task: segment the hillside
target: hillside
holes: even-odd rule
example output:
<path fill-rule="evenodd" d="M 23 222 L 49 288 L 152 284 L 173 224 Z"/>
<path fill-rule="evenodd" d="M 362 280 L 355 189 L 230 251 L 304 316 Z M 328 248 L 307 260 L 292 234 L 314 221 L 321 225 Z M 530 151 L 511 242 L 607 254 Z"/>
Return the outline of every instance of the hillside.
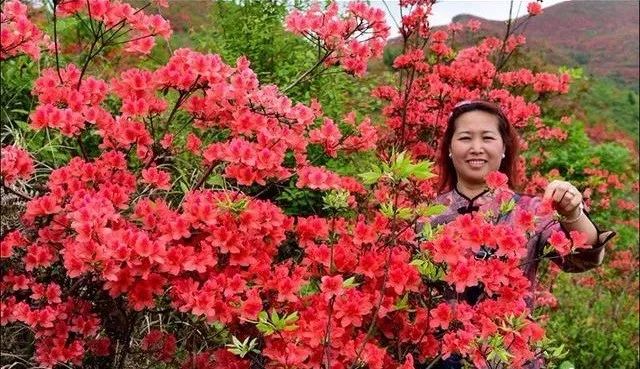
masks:
<path fill-rule="evenodd" d="M 567 1 L 544 9 L 542 14 L 530 19 L 525 27 L 519 27 L 518 32 L 527 36 L 527 49 L 534 51 L 541 52 L 549 63 L 559 65 L 582 66 L 588 72 L 600 77 L 607 77 L 637 91 L 639 72 L 639 1 Z M 469 15 L 460 15 L 454 18 L 454 22 L 465 22 L 472 18 L 482 21 L 481 32 L 491 35 L 503 36 L 506 22 L 489 20 Z M 520 17 L 515 23 L 516 27 L 525 19 Z"/>

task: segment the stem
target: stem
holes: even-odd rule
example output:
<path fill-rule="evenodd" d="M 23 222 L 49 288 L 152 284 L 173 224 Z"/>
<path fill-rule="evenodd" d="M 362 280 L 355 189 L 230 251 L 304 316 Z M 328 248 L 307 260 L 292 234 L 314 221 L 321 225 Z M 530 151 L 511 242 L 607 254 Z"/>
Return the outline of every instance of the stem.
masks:
<path fill-rule="evenodd" d="M 126 332 L 124 336 L 123 349 L 120 355 L 118 364 L 116 369 L 123 369 L 126 361 L 126 358 L 130 351 L 131 347 L 130 343 L 133 332 L 137 318 L 137 312 L 132 312 L 131 319 L 127 319 L 127 323 Z"/>
<path fill-rule="evenodd" d="M 439 362 L 442 356 L 442 354 L 440 354 L 424 369 L 431 369 L 435 364 Z"/>
<path fill-rule="evenodd" d="M 56 67 L 56 71 L 59 78 L 60 83 L 63 84 L 63 81 L 60 70 L 59 53 L 58 47 L 57 26 L 57 10 L 58 0 L 53 0 L 53 23 L 54 41 L 55 55 Z"/>
<path fill-rule="evenodd" d="M 88 18 L 89 24 L 89 26 L 93 36 L 96 37 L 96 33 L 94 29 L 93 24 L 91 13 L 90 5 L 89 0 L 86 0 L 86 3 L 88 15 L 89 19 Z"/>
<path fill-rule="evenodd" d="M 207 169 L 206 171 L 198 182 L 193 189 L 194 190 L 196 190 L 202 186 L 215 167 L 215 163 L 212 163 Z"/>
<path fill-rule="evenodd" d="M 142 36 L 127 40 L 116 42 L 113 43 L 112 46 L 117 45 L 124 44 L 130 42 L 135 41 L 149 37 L 154 37 L 157 35 L 155 34 L 147 34 L 149 35 Z"/>
<path fill-rule="evenodd" d="M 101 32 L 97 31 L 94 35 L 94 40 L 92 44 L 91 48 L 83 66 L 79 79 L 78 84 L 78 90 L 80 86 L 80 82 L 85 74 L 89 64 L 91 60 L 101 52 L 105 47 L 109 46 L 109 42 L 115 38 L 125 34 L 130 31 L 128 30 L 118 36 L 118 32 L 126 25 L 126 18 L 123 18 L 118 22 Z M 100 46 L 93 54 L 91 52 L 97 43 L 99 38 L 102 41 Z M 152 3 L 147 3 L 147 4 L 134 12 L 134 15 L 140 12 L 149 6 Z M 115 29 L 117 26 L 117 28 L 105 41 L 104 37 L 107 33 Z M 55 7 L 54 9 L 54 22 L 55 20 Z M 54 35 L 55 33 L 55 21 L 54 23 Z M 102 28 L 101 24 L 98 28 Z M 56 52 L 56 60 L 57 58 L 57 50 Z"/>
<path fill-rule="evenodd" d="M 292 88 L 300 82 L 310 74 L 324 62 L 332 53 L 333 52 L 326 52 L 324 56 L 316 62 L 316 64 L 297 78 L 289 85 L 283 89 L 282 90 L 283 94 L 284 93 Z"/>
<path fill-rule="evenodd" d="M 331 319 L 333 311 L 333 308 L 335 300 L 335 296 L 331 298 L 329 306 L 329 312 L 325 331 L 323 355 L 326 359 L 326 368 L 331 369 L 330 358 L 330 351 L 331 347 L 330 343 L 331 337 Z"/>
<path fill-rule="evenodd" d="M 77 136 L 77 141 L 82 155 L 84 160 L 87 161 L 88 161 L 88 156 L 85 148 L 82 142 L 81 135 Z"/>
<path fill-rule="evenodd" d="M 32 197 L 18 190 L 12 188 L 5 184 L 3 180 L 2 184 L 2 188 L 15 195 L 25 200 L 30 201 L 33 199 Z"/>
<path fill-rule="evenodd" d="M 167 133 L 170 127 L 170 124 L 174 118 L 176 113 L 177 113 L 178 109 L 184 102 L 195 90 L 200 78 L 199 74 L 187 91 L 180 91 L 178 99 L 172 109 L 166 122 L 162 133 L 159 138 L 161 138 Z"/>
<path fill-rule="evenodd" d="M 82 79 L 87 69 L 90 62 L 97 54 L 93 54 L 93 51 L 98 41 L 99 37 L 100 36 L 94 35 L 94 38 L 90 46 L 90 47 L 87 58 L 83 64 L 76 88 L 78 91 L 80 88 Z M 97 51 L 101 51 L 102 48 L 101 48 Z"/>

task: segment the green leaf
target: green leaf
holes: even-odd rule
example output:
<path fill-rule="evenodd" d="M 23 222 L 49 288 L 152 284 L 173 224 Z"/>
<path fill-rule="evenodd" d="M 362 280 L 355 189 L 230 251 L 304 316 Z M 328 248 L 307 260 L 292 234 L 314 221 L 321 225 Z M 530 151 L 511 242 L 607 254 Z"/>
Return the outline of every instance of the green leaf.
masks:
<path fill-rule="evenodd" d="M 413 166 L 413 175 L 416 179 L 423 180 L 429 179 L 435 177 L 435 174 L 433 174 L 431 169 L 432 163 L 428 161 L 422 161 L 420 162 L 419 162 Z"/>
<path fill-rule="evenodd" d="M 256 328 L 262 333 L 266 336 L 273 334 L 275 331 L 274 327 L 269 323 L 261 323 L 263 322 L 256 324 Z"/>
<path fill-rule="evenodd" d="M 430 223 L 424 223 L 422 227 L 420 235 L 423 240 L 427 240 L 428 241 L 432 239 L 434 235 L 434 231 Z"/>
<path fill-rule="evenodd" d="M 345 190 L 333 190 L 323 195 L 323 209 L 328 210 L 332 210 L 339 211 L 344 210 L 349 208 L 348 200 L 350 195 L 349 191 Z"/>
<path fill-rule="evenodd" d="M 503 202 L 500 206 L 500 213 L 504 215 L 509 213 L 515 208 L 516 204 L 513 198 L 507 202 Z"/>
<path fill-rule="evenodd" d="M 225 185 L 225 181 L 223 177 L 219 174 L 211 174 L 207 179 L 207 184 L 212 186 L 215 187 L 224 187 Z"/>
<path fill-rule="evenodd" d="M 394 212 L 393 204 L 391 203 L 384 203 L 380 204 L 380 210 L 382 214 L 386 217 L 390 219 L 393 218 Z"/>
<path fill-rule="evenodd" d="M 318 292 L 319 291 L 318 287 L 316 283 L 312 281 L 311 281 L 307 283 L 303 285 L 302 285 L 299 292 L 300 296 L 306 296 L 314 294 Z"/>
<path fill-rule="evenodd" d="M 394 306 L 396 310 L 404 310 L 408 308 L 409 307 L 408 300 L 409 295 L 408 294 L 404 294 L 399 300 L 395 302 Z"/>
<path fill-rule="evenodd" d="M 294 323 L 298 320 L 298 312 L 296 311 L 292 313 L 285 317 L 284 322 L 288 325 Z"/>
<path fill-rule="evenodd" d="M 569 361 L 564 361 L 560 364 L 559 369 L 575 369 L 575 367 L 573 363 Z"/>
<path fill-rule="evenodd" d="M 376 183 L 382 175 L 382 172 L 380 168 L 374 164 L 372 164 L 372 171 L 367 172 L 359 174 L 359 178 L 360 176 L 363 180 L 364 185 L 370 185 Z"/>
<path fill-rule="evenodd" d="M 405 152 L 400 152 L 396 157 L 392 167 L 392 170 L 398 179 L 404 179 L 409 177 L 413 172 L 413 166 L 410 161 L 410 159 Z"/>
<path fill-rule="evenodd" d="M 417 211 L 419 215 L 424 216 L 432 216 L 441 214 L 448 208 L 444 205 L 440 204 L 431 204 L 433 205 L 424 206 L 420 206 Z"/>
<path fill-rule="evenodd" d="M 342 287 L 346 289 L 356 287 L 360 284 L 355 282 L 355 277 L 353 276 L 343 281 Z"/>
<path fill-rule="evenodd" d="M 232 336 L 232 343 L 225 345 L 228 351 L 243 358 L 250 352 L 260 352 L 255 349 L 257 345 L 257 338 L 250 339 L 250 337 L 246 337 L 244 341 L 240 342 L 241 341 L 234 336 Z"/>
<path fill-rule="evenodd" d="M 397 217 L 403 220 L 408 220 L 412 218 L 413 214 L 413 209 L 409 208 L 399 208 L 397 211 Z"/>

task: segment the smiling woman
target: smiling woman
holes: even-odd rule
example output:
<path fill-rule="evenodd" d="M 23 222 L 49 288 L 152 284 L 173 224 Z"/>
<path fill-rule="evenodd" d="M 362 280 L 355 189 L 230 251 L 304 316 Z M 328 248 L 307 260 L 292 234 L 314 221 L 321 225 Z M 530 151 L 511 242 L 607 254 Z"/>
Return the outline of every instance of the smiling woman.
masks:
<path fill-rule="evenodd" d="M 498 105 L 482 100 L 458 102 L 449 117 L 440 149 L 440 193 L 435 202 L 446 206 L 446 211 L 430 219 L 431 227 L 455 222 L 460 217 L 474 218 L 478 216 L 491 218 L 497 224 L 516 226 L 528 218 L 532 223 L 530 236 L 523 244 L 522 259 L 519 265 L 529 282 L 528 308 L 533 308 L 538 264 L 544 258 L 548 258 L 563 270 L 570 272 L 582 272 L 598 266 L 602 261 L 604 254 L 604 244 L 613 236 L 613 232 L 600 232 L 583 210 L 581 192 L 568 182 L 556 181 L 549 183 L 542 197 L 525 195 L 514 192 L 518 185 L 517 180 L 516 159 L 518 155 L 518 135 Z M 445 290 L 441 291 L 446 300 L 458 300 L 474 305 L 489 297 L 481 283 L 454 291 Z M 452 355 L 435 363 L 430 369 L 458 369 L 463 367 L 462 356 Z M 475 254 L 475 259 L 488 261 L 496 257 L 493 249 L 482 246 Z M 540 368 L 543 362 L 532 358 L 525 367 L 529 369 Z M 503 204 L 511 201 L 517 210 L 512 212 L 503 210 Z M 559 222 L 553 214 L 552 206 L 561 217 Z M 547 243 L 553 244 L 555 251 L 547 251 Z M 578 246 L 557 247 L 562 244 Z"/>
<path fill-rule="evenodd" d="M 502 160 L 505 156 L 505 146 L 499 131 L 499 118 L 493 114 L 480 110 L 465 113 L 457 118 L 456 129 L 451 141 L 449 156 L 454 166 L 457 170 L 457 177 L 458 187 L 463 188 L 470 193 L 483 190 L 485 178 L 489 172 L 498 170 Z"/>
<path fill-rule="evenodd" d="M 475 100 L 458 103 L 454 108 L 450 116 L 440 147 L 440 179 L 439 192 L 452 191 L 456 186 L 467 194 L 474 196 L 486 189 L 485 178 L 489 172 L 497 170 L 507 175 L 509 187 L 513 188 L 517 187 L 516 178 L 516 158 L 518 154 L 518 141 L 517 134 L 499 107 L 486 101 Z"/>

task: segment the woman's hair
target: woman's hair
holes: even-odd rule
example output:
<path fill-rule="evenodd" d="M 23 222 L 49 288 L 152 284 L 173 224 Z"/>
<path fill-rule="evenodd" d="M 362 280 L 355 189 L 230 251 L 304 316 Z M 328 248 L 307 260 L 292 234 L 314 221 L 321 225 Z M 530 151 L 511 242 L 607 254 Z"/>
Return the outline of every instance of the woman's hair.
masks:
<path fill-rule="evenodd" d="M 439 150 L 438 166 L 439 168 L 439 181 L 438 192 L 442 193 L 453 189 L 457 183 L 457 174 L 453 162 L 449 156 L 450 148 L 455 128 L 455 121 L 463 114 L 472 111 L 483 111 L 492 114 L 498 118 L 498 128 L 505 147 L 505 155 L 498 170 L 507 175 L 509 188 L 517 189 L 516 167 L 519 148 L 517 133 L 499 106 L 493 103 L 482 100 L 472 100 L 459 102 L 453 109 L 448 119 L 446 129 Z"/>

